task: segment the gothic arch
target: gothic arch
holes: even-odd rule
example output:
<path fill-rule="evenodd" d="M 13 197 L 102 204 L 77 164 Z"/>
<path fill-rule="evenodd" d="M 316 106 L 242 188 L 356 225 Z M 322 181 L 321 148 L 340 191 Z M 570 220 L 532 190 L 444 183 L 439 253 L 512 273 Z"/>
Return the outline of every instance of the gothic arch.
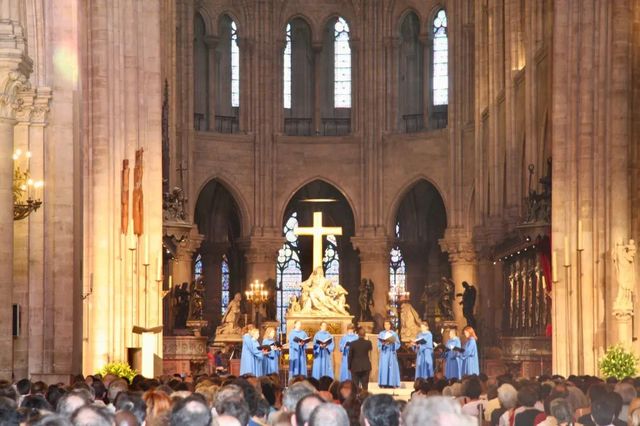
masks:
<path fill-rule="evenodd" d="M 437 14 L 440 10 L 444 10 L 447 14 L 447 9 L 445 5 L 440 3 L 435 3 L 437 4 L 432 5 L 429 11 L 426 15 L 426 20 L 423 24 L 423 28 L 429 29 L 433 26 L 433 22 Z M 425 32 L 431 37 L 432 35 L 430 29 Z"/>
<path fill-rule="evenodd" d="M 195 9 L 195 14 L 200 16 L 204 22 L 205 28 L 205 35 L 217 34 L 217 28 L 214 28 L 213 23 L 214 21 L 212 17 L 213 16 L 209 10 L 205 5 L 199 5 L 201 6 Z"/>
<path fill-rule="evenodd" d="M 388 233 L 395 228 L 395 219 L 402 201 L 409 191 L 422 181 L 425 181 L 434 187 L 441 199 L 444 206 L 445 212 L 447 219 L 451 219 L 451 207 L 445 195 L 446 194 L 438 184 L 432 179 L 422 174 L 415 176 L 411 179 L 397 191 L 396 197 L 393 200 L 387 213 L 387 217 L 385 222 L 387 234 Z"/>
<path fill-rule="evenodd" d="M 350 40 L 353 40 L 356 34 L 356 26 L 354 25 L 355 19 L 348 13 L 332 12 L 326 16 L 323 20 L 320 27 L 324 30 L 331 21 L 339 18 L 343 18 L 349 26 Z"/>
<path fill-rule="evenodd" d="M 358 211 L 353 200 L 343 188 L 334 181 L 322 176 L 314 176 L 304 181 L 289 192 L 279 210 L 279 213 L 276 217 L 280 220 L 285 216 L 287 208 L 297 193 L 303 188 L 309 184 L 317 181 L 322 182 L 333 187 L 335 189 L 344 197 L 348 204 L 353 215 L 354 224 L 354 228 L 358 230 L 360 222 Z"/>
<path fill-rule="evenodd" d="M 424 21 L 423 16 L 419 11 L 414 8 L 409 6 L 405 8 L 398 14 L 396 18 L 394 18 L 393 25 L 393 34 L 399 35 L 404 21 L 407 17 L 411 13 L 415 14 L 418 19 L 420 26 L 420 34 L 424 28 L 423 21 Z"/>
<path fill-rule="evenodd" d="M 242 37 L 246 37 L 243 32 L 244 26 L 243 22 L 238 18 L 238 14 L 229 9 L 224 9 L 218 14 L 216 22 L 215 30 L 215 34 L 219 37 L 219 32 L 221 21 L 225 16 L 227 17 L 235 23 L 237 27 L 238 34 L 242 35 Z"/>
<path fill-rule="evenodd" d="M 312 43 L 316 42 L 315 35 L 322 33 L 318 30 L 316 21 L 304 14 L 300 12 L 289 14 L 281 26 L 281 34 L 285 34 L 287 26 L 290 22 L 296 19 L 299 19 L 305 22 L 309 28 L 310 32 L 310 38 Z"/>
<path fill-rule="evenodd" d="M 196 201 L 193 205 L 192 217 L 195 217 L 197 205 L 203 193 L 211 181 L 216 181 L 230 193 L 238 208 L 240 228 L 240 235 L 243 236 L 248 235 L 251 229 L 250 210 L 247 203 L 240 190 L 236 186 L 232 184 L 230 179 L 220 175 L 213 175 L 206 179 L 205 179 L 198 189 L 197 194 Z"/>

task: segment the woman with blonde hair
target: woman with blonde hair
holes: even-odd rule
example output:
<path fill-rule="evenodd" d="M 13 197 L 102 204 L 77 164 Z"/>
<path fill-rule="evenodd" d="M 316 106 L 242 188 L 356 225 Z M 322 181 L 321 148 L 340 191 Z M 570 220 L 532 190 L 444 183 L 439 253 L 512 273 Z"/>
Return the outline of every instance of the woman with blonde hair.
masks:
<path fill-rule="evenodd" d="M 149 426 L 167 424 L 172 404 L 171 398 L 163 391 L 155 390 L 149 390 L 144 393 L 142 397 L 146 405 L 146 425 L 151 425 Z"/>

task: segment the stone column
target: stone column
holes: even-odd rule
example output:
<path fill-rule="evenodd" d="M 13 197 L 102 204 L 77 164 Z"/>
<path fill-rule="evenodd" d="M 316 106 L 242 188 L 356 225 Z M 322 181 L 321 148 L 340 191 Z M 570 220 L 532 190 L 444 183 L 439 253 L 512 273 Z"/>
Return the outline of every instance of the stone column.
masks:
<path fill-rule="evenodd" d="M 384 320 L 387 316 L 386 308 L 388 299 L 388 294 L 390 286 L 389 275 L 389 261 L 391 242 L 385 237 L 352 237 L 351 240 L 355 248 L 359 250 L 361 270 L 360 273 L 361 278 L 368 278 L 372 280 L 374 284 L 374 304 L 372 308 L 372 312 L 377 328 L 381 328 Z"/>
<path fill-rule="evenodd" d="M 188 226 L 189 232 L 181 238 L 177 244 L 175 256 L 175 260 L 172 261 L 170 270 L 173 281 L 173 285 L 180 285 L 184 282 L 191 283 L 193 276 L 193 257 L 204 239 L 204 236 L 198 233 L 196 225 L 185 225 Z"/>
<path fill-rule="evenodd" d="M 9 20 L 0 20 L 0 232 L 5 241 L 0 248 L 0 294 L 4 295 L 0 304 L 0 347 L 5 349 L 0 352 L 0 379 L 12 380 L 13 359 L 12 316 L 13 262 L 13 194 L 12 190 L 13 174 L 13 145 L 16 108 L 18 107 L 18 93 L 27 83 L 27 77 L 31 70 L 31 61 L 24 55 L 24 39 L 22 33 L 22 28 L 17 22 Z"/>
<path fill-rule="evenodd" d="M 208 109 L 208 115 L 209 131 L 215 131 L 216 127 L 215 114 L 216 116 L 216 97 L 215 88 L 217 74 L 214 72 L 216 63 L 216 49 L 219 41 L 218 37 L 207 35 L 204 39 L 208 52 L 208 103 L 207 101 Z"/>
<path fill-rule="evenodd" d="M 477 261 L 476 252 L 471 242 L 471 239 L 463 235 L 455 229 L 449 228 L 445 233 L 445 237 L 440 240 L 441 249 L 449 254 L 449 259 L 451 263 L 452 278 L 455 284 L 455 295 L 463 292 L 462 282 L 465 281 L 476 286 L 477 292 L 476 304 L 474 311 L 477 311 L 478 301 L 481 297 L 477 282 Z M 460 328 L 464 327 L 467 323 L 462 313 L 461 298 L 456 297 L 453 308 L 454 312 L 454 318 Z"/>
<path fill-rule="evenodd" d="M 321 94 L 322 88 L 322 75 L 321 62 L 322 42 L 312 42 L 312 48 L 314 56 L 314 85 L 313 108 L 313 128 L 316 135 L 321 134 L 322 121 L 321 112 L 322 105 L 321 104 L 322 98 Z"/>
<path fill-rule="evenodd" d="M 275 272 L 278 249 L 283 245 L 283 237 L 251 237 L 241 242 L 240 247 L 244 252 L 246 265 L 245 285 L 253 281 L 258 280 L 264 282 L 268 279 L 275 279 Z M 267 289 L 270 291 L 275 291 L 275 289 Z"/>

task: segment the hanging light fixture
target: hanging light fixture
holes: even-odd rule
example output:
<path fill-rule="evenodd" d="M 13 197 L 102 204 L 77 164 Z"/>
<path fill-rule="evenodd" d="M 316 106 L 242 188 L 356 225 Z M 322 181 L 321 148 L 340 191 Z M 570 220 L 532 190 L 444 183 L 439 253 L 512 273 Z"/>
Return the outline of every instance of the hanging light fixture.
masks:
<path fill-rule="evenodd" d="M 13 154 L 14 166 L 13 193 L 14 211 L 14 221 L 21 220 L 27 218 L 31 213 L 36 211 L 42 204 L 40 197 L 44 182 L 41 180 L 35 181 L 31 178 L 28 166 L 25 170 L 21 169 L 17 162 L 24 156 L 27 160 L 32 157 L 30 152 L 23 152 L 19 149 Z"/>

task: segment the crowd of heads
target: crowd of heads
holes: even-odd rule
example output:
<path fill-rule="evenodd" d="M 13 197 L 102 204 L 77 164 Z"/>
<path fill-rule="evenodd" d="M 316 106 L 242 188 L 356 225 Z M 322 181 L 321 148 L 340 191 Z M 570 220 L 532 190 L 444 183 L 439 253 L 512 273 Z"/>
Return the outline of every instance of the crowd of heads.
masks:
<path fill-rule="evenodd" d="M 448 380 L 441 377 L 416 380 L 409 402 L 384 394 L 374 395 L 359 391 L 351 380 L 340 382 L 325 376 L 317 380 L 311 377 L 295 376 L 285 388 L 278 375 L 260 377 L 203 375 L 187 381 L 177 376 L 147 379 L 137 375 L 131 382 L 111 375 L 76 377 L 72 385 L 52 384 L 24 379 L 13 383 L 0 381 L 0 425 L 109 425 L 128 426 L 143 425 L 265 425 L 308 426 L 321 425 L 344 426 L 359 425 L 363 426 L 474 425 L 529 424 L 640 425 L 640 379 L 606 380 L 588 376 L 578 377 L 544 376 L 530 380 L 504 375 L 491 379 L 481 373 L 458 380 Z"/>

